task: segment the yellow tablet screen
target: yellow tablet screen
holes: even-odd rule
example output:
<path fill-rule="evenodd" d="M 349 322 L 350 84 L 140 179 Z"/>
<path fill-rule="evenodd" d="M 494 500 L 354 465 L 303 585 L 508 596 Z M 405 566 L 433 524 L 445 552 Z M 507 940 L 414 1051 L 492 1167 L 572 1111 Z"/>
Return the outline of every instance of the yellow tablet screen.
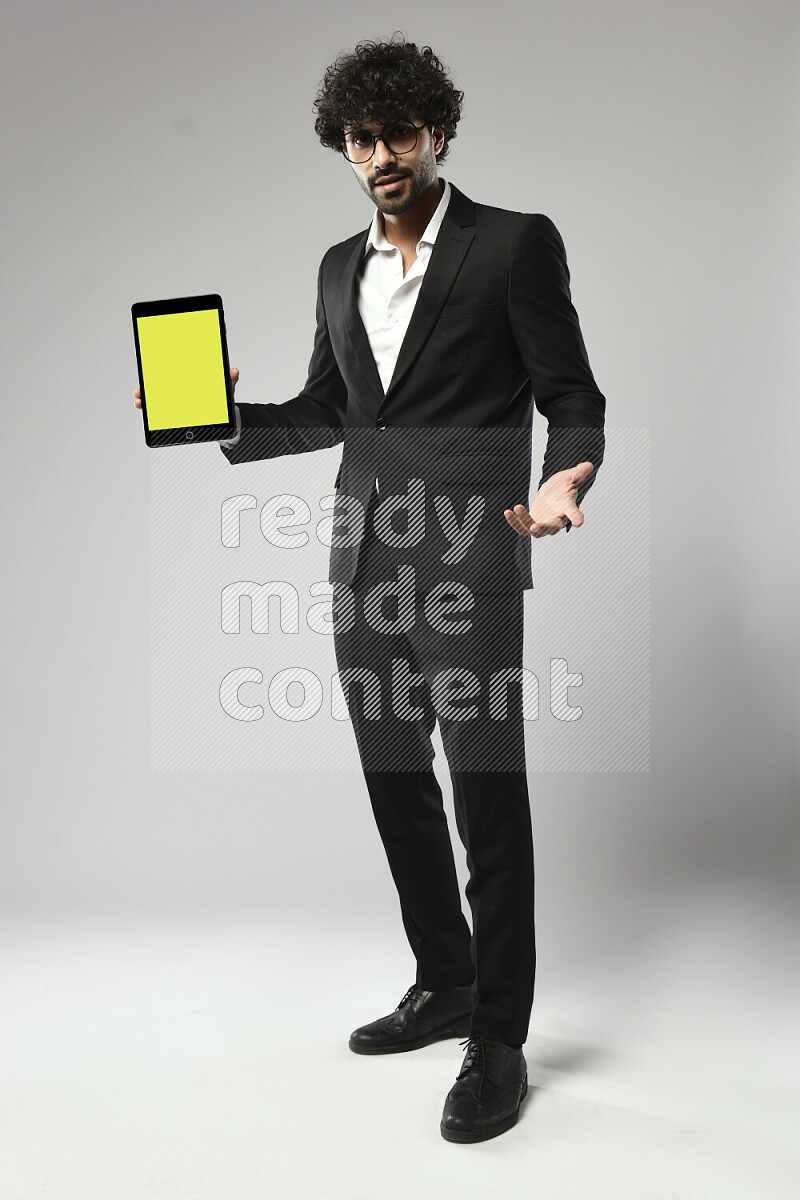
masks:
<path fill-rule="evenodd" d="M 228 411 L 219 317 L 217 309 L 138 317 L 137 323 L 148 427 L 152 430 L 179 428 L 228 423 Z"/>

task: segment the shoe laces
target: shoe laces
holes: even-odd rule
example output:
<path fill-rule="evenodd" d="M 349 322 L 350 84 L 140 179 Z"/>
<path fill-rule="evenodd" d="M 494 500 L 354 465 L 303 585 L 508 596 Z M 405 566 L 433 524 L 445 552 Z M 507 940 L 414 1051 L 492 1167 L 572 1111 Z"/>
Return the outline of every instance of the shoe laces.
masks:
<path fill-rule="evenodd" d="M 403 1007 L 416 994 L 421 994 L 425 990 L 415 984 L 410 987 L 405 994 L 398 1005 L 396 1011 Z"/>
<path fill-rule="evenodd" d="M 471 1035 L 458 1045 L 466 1048 L 465 1058 L 457 1078 L 459 1080 L 472 1071 L 481 1071 L 481 1087 L 484 1081 L 487 1065 L 487 1060 L 491 1051 L 491 1044 L 483 1034 Z"/>

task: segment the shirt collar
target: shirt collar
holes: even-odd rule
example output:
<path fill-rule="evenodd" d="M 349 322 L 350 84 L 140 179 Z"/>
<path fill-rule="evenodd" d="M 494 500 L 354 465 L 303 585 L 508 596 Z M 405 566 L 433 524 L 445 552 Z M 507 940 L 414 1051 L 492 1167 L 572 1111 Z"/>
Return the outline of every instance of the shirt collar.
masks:
<path fill-rule="evenodd" d="M 444 188 L 439 203 L 418 243 L 418 247 L 424 243 L 432 246 L 435 241 L 451 196 L 451 189 L 448 181 L 443 178 Z M 364 256 L 372 249 L 384 251 L 392 251 L 397 248 L 385 238 L 383 214 L 376 208 L 369 230 L 364 251 Z"/>

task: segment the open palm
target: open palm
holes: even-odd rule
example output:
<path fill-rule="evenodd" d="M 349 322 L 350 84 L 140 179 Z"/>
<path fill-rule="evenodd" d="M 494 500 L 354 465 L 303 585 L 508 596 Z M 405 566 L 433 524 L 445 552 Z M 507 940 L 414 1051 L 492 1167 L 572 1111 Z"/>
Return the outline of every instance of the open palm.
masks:
<path fill-rule="evenodd" d="M 571 468 L 553 474 L 542 484 L 530 509 L 522 504 L 515 505 L 513 509 L 505 509 L 504 514 L 509 524 L 521 535 L 536 538 L 557 533 L 566 525 L 567 519 L 575 526 L 583 525 L 584 518 L 576 503 L 578 487 L 594 470 L 593 464 L 587 460 Z"/>

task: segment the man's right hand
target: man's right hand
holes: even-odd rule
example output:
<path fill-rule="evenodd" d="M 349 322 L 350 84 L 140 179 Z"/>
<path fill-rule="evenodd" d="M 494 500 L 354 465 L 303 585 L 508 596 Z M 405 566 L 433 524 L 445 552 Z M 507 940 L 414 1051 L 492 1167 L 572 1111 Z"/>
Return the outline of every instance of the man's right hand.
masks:
<path fill-rule="evenodd" d="M 233 384 L 234 393 L 235 395 L 235 389 L 239 376 L 239 369 L 234 367 L 230 369 L 230 373 Z M 137 387 L 134 392 L 135 401 L 134 402 L 136 408 L 141 409 L 141 401 L 140 388 Z"/>

